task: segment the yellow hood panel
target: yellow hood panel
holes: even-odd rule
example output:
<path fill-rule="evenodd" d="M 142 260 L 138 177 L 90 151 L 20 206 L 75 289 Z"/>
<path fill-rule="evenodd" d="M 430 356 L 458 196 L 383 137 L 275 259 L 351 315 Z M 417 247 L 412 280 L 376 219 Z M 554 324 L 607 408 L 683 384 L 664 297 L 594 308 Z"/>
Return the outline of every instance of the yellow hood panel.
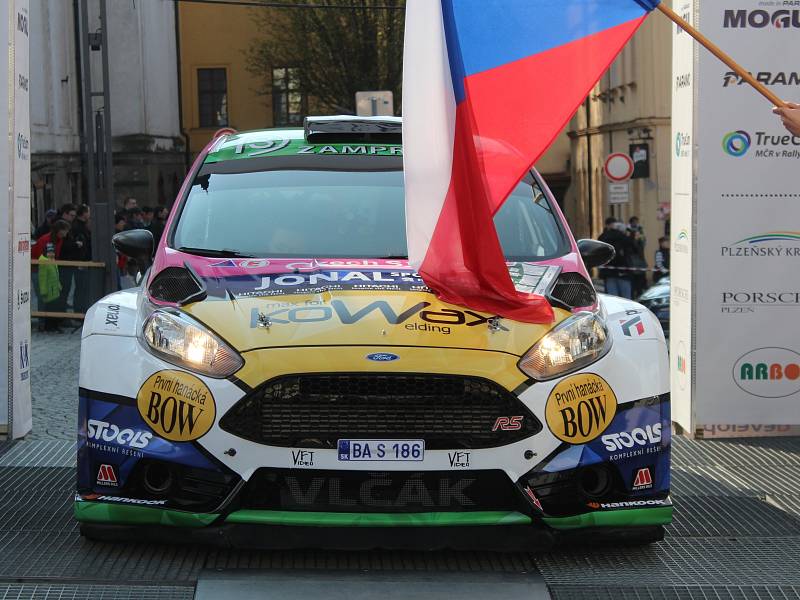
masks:
<path fill-rule="evenodd" d="M 521 356 L 551 328 L 570 315 L 567 311 L 555 309 L 556 321 L 545 325 L 530 324 L 501 319 L 497 328 L 491 330 L 488 315 L 438 301 L 434 295 L 424 292 L 390 292 L 346 290 L 308 295 L 287 295 L 256 298 L 210 299 L 184 307 L 187 312 L 204 323 L 240 352 L 263 348 L 315 346 L 343 346 L 352 345 L 381 347 L 404 346 L 490 350 Z"/>
<path fill-rule="evenodd" d="M 254 350 L 244 353 L 245 365 L 236 374 L 236 378 L 250 386 L 255 387 L 272 378 L 304 372 L 309 373 L 344 373 L 356 371 L 360 373 L 429 373 L 478 377 L 494 381 L 511 392 L 529 378 L 517 367 L 518 357 L 501 352 L 490 352 L 471 350 L 409 347 L 397 347 L 387 349 L 398 356 L 397 360 L 389 362 L 374 362 L 366 358 L 369 353 L 388 351 L 385 346 L 365 347 L 346 346 L 315 349 L 311 351 L 305 348 L 287 348 Z"/>

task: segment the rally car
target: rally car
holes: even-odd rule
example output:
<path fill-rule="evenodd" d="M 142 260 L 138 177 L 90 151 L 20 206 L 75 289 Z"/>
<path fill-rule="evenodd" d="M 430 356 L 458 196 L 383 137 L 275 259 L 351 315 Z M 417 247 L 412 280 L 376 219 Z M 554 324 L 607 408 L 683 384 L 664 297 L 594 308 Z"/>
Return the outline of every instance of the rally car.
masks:
<path fill-rule="evenodd" d="M 110 294 L 89 310 L 82 333 L 78 437 L 78 477 L 74 511 L 84 535 L 97 539 L 148 539 L 262 547 L 531 548 L 580 537 L 646 542 L 660 539 L 673 511 L 669 497 L 670 416 L 667 350 L 659 321 L 641 304 L 595 293 L 587 270 L 612 258 L 613 248 L 592 240 L 575 241 L 556 202 L 537 172 L 529 171 L 498 212 L 494 221 L 516 289 L 545 296 L 555 310 L 555 321 L 544 325 L 524 323 L 441 302 L 407 262 L 400 124 L 397 119 L 342 119 L 307 119 L 305 128 L 219 133 L 194 162 L 156 248 L 148 231 L 136 230 L 115 235 L 115 248 L 145 266 L 139 287 Z"/>

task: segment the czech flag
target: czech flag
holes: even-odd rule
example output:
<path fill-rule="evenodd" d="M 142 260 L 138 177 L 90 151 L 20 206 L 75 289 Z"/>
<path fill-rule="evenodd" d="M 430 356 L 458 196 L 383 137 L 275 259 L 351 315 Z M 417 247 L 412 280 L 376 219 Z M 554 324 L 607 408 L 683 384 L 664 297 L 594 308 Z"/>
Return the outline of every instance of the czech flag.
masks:
<path fill-rule="evenodd" d="M 409 258 L 426 282 L 444 301 L 525 322 L 552 323 L 553 310 L 543 297 L 517 292 L 510 278 L 492 218 L 525 174 L 557 136 L 606 69 L 659 0 L 407 0 L 403 84 L 403 137 Z"/>

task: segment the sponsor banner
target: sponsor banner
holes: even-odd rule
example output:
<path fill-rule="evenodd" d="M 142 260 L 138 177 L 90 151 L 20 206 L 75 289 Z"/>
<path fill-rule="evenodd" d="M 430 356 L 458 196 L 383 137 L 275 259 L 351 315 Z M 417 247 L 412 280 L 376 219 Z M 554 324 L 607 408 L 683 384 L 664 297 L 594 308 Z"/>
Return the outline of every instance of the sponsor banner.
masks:
<path fill-rule="evenodd" d="M 693 175 L 695 135 L 693 118 L 698 77 L 694 59 L 695 45 L 691 37 L 676 25 L 673 29 L 672 59 L 674 84 L 672 88 L 672 154 L 670 222 L 671 231 L 670 312 L 670 371 L 674 416 L 675 421 L 684 422 L 690 418 L 690 389 L 677 359 L 679 355 L 685 357 L 682 366 L 686 366 L 686 352 L 678 352 L 678 345 L 686 346 L 685 341 L 691 339 L 692 304 L 689 300 L 692 292 L 693 260 L 693 243 L 695 239 L 692 220 L 694 192 L 694 179 Z M 674 10 L 690 23 L 697 25 L 696 11 L 698 0 L 676 0 L 673 4 Z"/>
<path fill-rule="evenodd" d="M 0 45 L 7 52 L 0 68 L 7 93 L 2 96 L 3 109 L 0 113 L 9 115 L 0 126 L 0 138 L 7 141 L 0 145 L 0 189 L 4 190 L 2 207 L 0 211 L 0 229 L 6 236 L 0 252 L 0 265 L 3 270 L 0 306 L 7 307 L 7 317 L 2 319 L 1 332 L 5 341 L 2 345 L 3 378 L 2 385 L 4 401 L 0 407 L 0 433 L 10 432 L 13 438 L 20 438 L 32 429 L 32 418 L 30 388 L 30 136 L 29 111 L 29 41 L 30 23 L 29 0 L 8 0 L 3 3 L 5 17 L 12 21 L 1 28 Z"/>
<path fill-rule="evenodd" d="M 222 146 L 209 154 L 206 163 L 211 163 L 232 160 L 273 156 L 319 155 L 340 156 L 402 156 L 402 146 L 394 144 L 375 145 L 371 144 L 333 144 L 321 146 L 307 145 L 304 139 L 279 139 L 251 142 L 247 138 L 247 134 L 228 137 Z"/>
<path fill-rule="evenodd" d="M 277 269 L 280 265 L 274 261 L 263 259 L 228 259 L 211 263 L 208 268 L 217 270 L 212 276 L 203 277 L 210 297 L 227 300 L 231 294 L 237 297 L 264 297 L 294 295 L 305 295 L 345 290 L 364 291 L 398 291 L 431 292 L 418 274 L 411 270 L 383 268 L 376 264 L 368 268 L 354 269 L 311 268 L 304 270 L 297 268 L 304 264 L 310 267 L 312 263 L 303 262 L 297 263 L 282 261 L 283 270 Z M 508 268 L 516 289 L 521 292 L 543 294 L 559 273 L 559 268 L 525 263 L 510 263 Z"/>
<path fill-rule="evenodd" d="M 796 170 L 800 160 L 800 137 L 791 135 L 772 114 L 768 103 L 710 53 L 683 54 L 683 63 L 674 62 L 673 112 L 676 130 L 689 135 L 694 152 L 687 158 L 673 155 L 673 178 L 671 353 L 675 420 L 687 431 L 705 436 L 699 423 L 723 423 L 746 428 L 739 432 L 729 430 L 730 435 L 763 435 L 754 425 L 800 425 L 800 348 L 788 323 L 796 321 L 800 307 L 800 278 L 795 267 L 800 260 L 800 193 L 796 184 Z M 694 17 L 703 24 L 703 32 L 724 48 L 748 48 L 748 65 L 756 78 L 789 101 L 797 95 L 800 77 L 791 57 L 800 24 L 800 8 L 793 3 L 744 0 L 733 5 L 725 0 L 695 0 Z M 687 88 L 679 77 L 690 71 L 692 84 L 702 81 L 704 85 L 693 88 L 691 110 L 684 115 Z M 715 437 L 724 436 L 717 428 Z"/>
<path fill-rule="evenodd" d="M 696 435 L 704 439 L 725 438 L 768 437 L 800 436 L 800 425 L 754 425 L 750 424 L 744 425 L 716 424 L 701 424 L 696 427 Z"/>

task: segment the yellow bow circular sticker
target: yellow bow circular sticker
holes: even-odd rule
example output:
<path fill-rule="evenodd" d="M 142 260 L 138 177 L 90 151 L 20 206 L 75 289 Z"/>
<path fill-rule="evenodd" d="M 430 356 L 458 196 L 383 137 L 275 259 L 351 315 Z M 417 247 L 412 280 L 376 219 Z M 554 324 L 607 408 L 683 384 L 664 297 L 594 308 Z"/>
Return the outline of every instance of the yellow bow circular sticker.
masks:
<path fill-rule="evenodd" d="M 545 415 L 549 429 L 558 439 L 571 444 L 580 444 L 588 442 L 599 436 L 608 426 L 616 415 L 617 401 L 615 393 L 602 377 L 591 373 L 583 373 L 568 377 L 558 383 L 551 391 L 546 404 Z"/>
<path fill-rule="evenodd" d="M 208 432 L 215 420 L 216 410 L 214 398 L 204 382 L 192 374 L 175 370 L 162 370 L 151 375 L 141 387 L 137 395 L 137 404 L 140 415 L 156 434 L 168 440 L 182 442 L 196 440 Z"/>

